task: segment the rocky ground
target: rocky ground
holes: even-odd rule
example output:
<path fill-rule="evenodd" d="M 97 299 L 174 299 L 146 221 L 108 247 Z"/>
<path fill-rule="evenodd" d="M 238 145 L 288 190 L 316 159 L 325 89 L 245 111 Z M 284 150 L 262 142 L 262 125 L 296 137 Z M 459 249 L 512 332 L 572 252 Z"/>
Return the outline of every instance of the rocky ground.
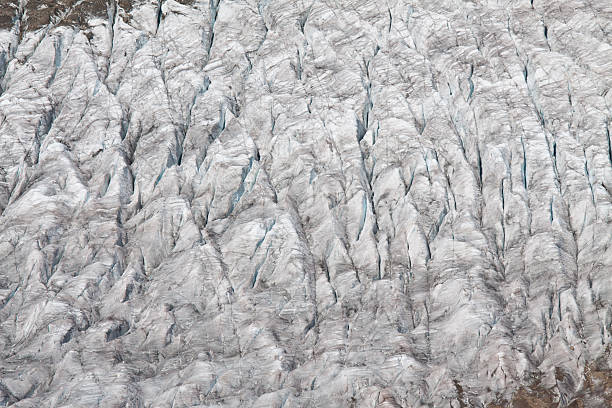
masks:
<path fill-rule="evenodd" d="M 115 0 L 1 1 L 0 13 L 0 404 L 18 407 L 508 407 L 612 407 L 612 4 L 607 0 L 578 1 L 340 0 Z"/>

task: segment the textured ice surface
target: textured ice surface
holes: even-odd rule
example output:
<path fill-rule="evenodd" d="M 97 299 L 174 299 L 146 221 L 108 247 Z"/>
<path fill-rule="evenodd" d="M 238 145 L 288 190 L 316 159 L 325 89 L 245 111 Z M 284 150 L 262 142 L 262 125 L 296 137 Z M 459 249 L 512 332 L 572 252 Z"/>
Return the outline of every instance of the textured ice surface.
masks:
<path fill-rule="evenodd" d="M 114 0 L 0 1 L 0 404 L 21 407 L 61 406 L 142 407 L 220 406 L 227 407 L 604 407 L 612 405 L 612 110 L 612 4 L 608 1 L 480 1 Z"/>

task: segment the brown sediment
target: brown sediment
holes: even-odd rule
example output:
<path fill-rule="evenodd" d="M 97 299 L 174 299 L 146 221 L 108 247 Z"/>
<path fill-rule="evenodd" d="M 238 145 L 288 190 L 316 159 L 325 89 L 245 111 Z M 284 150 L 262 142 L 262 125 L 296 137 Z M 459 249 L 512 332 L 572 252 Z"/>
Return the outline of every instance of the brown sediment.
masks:
<path fill-rule="evenodd" d="M 612 371 L 608 369 L 604 370 L 598 370 L 594 364 L 593 366 L 588 366 L 585 370 L 586 385 L 589 393 L 601 397 L 605 401 L 606 405 L 612 407 Z"/>
<path fill-rule="evenodd" d="M 465 400 L 465 396 L 463 388 L 457 379 L 453 380 L 453 383 L 457 392 L 458 399 L 459 405 L 460 403 L 460 408 L 462 408 L 466 407 Z"/>
<path fill-rule="evenodd" d="M 517 390 L 510 401 L 502 399 L 488 405 L 487 408 L 545 408 L 556 407 L 555 396 L 553 391 L 542 386 L 540 380 L 536 380 L 530 387 L 522 387 Z"/>
<path fill-rule="evenodd" d="M 124 22 L 129 23 L 131 17 L 129 13 L 131 12 L 133 5 L 133 4 L 132 0 L 118 0 L 117 4 L 120 10 L 119 11 L 119 15 L 123 20 Z"/>
<path fill-rule="evenodd" d="M 119 0 L 118 3 L 119 7 L 123 9 L 126 12 L 130 12 L 132 8 L 132 0 Z"/>
<path fill-rule="evenodd" d="M 45 0 L 41 2 L 29 2 L 26 6 L 26 11 L 27 19 L 26 30 L 35 30 L 49 24 L 54 20 L 61 26 L 74 26 L 85 27 L 89 18 L 106 16 L 108 4 L 105 0 L 86 0 L 77 6 L 74 6 L 79 0 L 63 0 L 53 1 Z M 60 21 L 55 20 L 56 18 Z"/>
<path fill-rule="evenodd" d="M 0 29 L 10 29 L 14 24 L 14 20 L 16 17 L 18 10 L 18 2 L 13 0 L 13 1 L 0 0 Z"/>
<path fill-rule="evenodd" d="M 605 406 L 612 407 L 612 371 L 603 361 L 599 361 L 592 364 L 588 364 L 585 368 L 584 376 L 585 380 L 585 388 L 573 400 L 569 401 L 568 407 L 575 408 L 584 408 L 594 406 Z M 536 381 L 532 386 L 519 388 L 513 396 L 511 401 L 503 400 L 499 400 L 486 406 L 490 408 L 547 408 L 560 406 L 555 397 L 555 393 L 553 389 L 547 389 L 541 386 L 540 381 Z"/>
<path fill-rule="evenodd" d="M 97 17 L 102 18 L 106 17 L 109 4 L 109 0 L 86 0 L 77 5 L 78 0 L 33 0 L 26 3 L 22 29 L 29 31 L 36 30 L 50 24 L 52 21 L 61 26 L 74 26 L 82 28 L 87 27 L 87 21 L 91 18 Z M 18 12 L 19 2 L 15 0 L 0 0 L 0 29 L 10 29 L 14 24 Z M 117 5 L 126 12 L 130 12 L 132 8 L 132 0 L 118 0 Z"/>
<path fill-rule="evenodd" d="M 515 394 L 512 400 L 512 407 L 517 408 L 547 408 L 556 406 L 554 395 L 552 391 L 543 387 L 539 383 L 528 388 L 520 388 Z"/>
<path fill-rule="evenodd" d="M 49 24 L 53 21 L 59 26 L 73 26 L 86 29 L 88 20 L 95 17 L 102 18 L 106 18 L 110 0 L 86 0 L 82 2 L 77 6 L 78 0 L 31 0 L 25 6 L 25 16 L 23 30 L 28 31 L 33 31 L 43 27 Z M 18 0 L 0 0 L 0 29 L 9 29 L 13 27 L 18 12 L 19 4 Z M 117 0 L 116 5 L 124 11 L 120 15 L 125 21 L 129 21 L 130 17 L 129 14 L 133 7 L 133 0 Z M 177 0 L 178 3 L 185 5 L 192 5 L 196 0 Z"/>

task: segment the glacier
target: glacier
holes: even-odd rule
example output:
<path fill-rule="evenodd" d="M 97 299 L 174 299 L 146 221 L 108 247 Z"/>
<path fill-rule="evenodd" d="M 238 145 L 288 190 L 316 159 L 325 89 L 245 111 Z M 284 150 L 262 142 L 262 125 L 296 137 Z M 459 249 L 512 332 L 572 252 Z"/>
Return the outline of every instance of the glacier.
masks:
<path fill-rule="evenodd" d="M 0 407 L 278 407 L 612 407 L 612 4 L 608 1 L 366 0 L 2 0 L 0 11 Z"/>

